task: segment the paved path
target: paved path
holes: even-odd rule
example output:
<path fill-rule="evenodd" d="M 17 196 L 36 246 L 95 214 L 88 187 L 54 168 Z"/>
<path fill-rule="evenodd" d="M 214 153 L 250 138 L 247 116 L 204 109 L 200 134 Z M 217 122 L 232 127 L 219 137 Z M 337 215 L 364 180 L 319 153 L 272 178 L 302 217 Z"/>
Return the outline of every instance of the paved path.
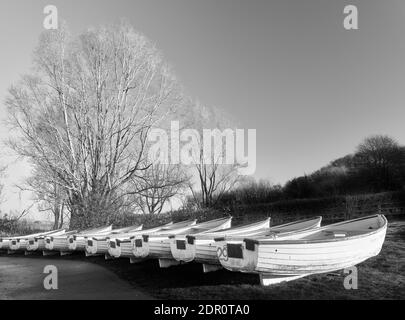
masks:
<path fill-rule="evenodd" d="M 98 265 L 92 263 L 74 260 L 51 259 L 36 257 L 11 257 L 0 254 L 0 300 L 5 299 L 95 299 L 151 299 L 145 294 L 140 292 L 111 272 Z M 58 273 L 58 290 L 45 290 L 43 282 L 47 274 L 42 273 L 46 265 L 52 265 L 57 267 Z"/>

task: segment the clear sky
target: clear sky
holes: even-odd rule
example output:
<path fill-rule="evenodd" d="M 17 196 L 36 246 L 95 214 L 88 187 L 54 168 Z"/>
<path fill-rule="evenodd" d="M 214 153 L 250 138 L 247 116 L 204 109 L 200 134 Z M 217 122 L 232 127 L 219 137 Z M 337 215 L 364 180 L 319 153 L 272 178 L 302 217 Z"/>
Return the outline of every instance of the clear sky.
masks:
<path fill-rule="evenodd" d="M 405 89 L 405 2 L 401 0 L 336 0 L 332 1 L 312 0 L 280 1 L 262 0 L 79 0 L 62 1 L 58 0 L 1 0 L 0 5 L 0 119 L 4 117 L 4 97 L 10 84 L 29 69 L 32 51 L 42 30 L 44 5 L 53 4 L 58 8 L 60 18 L 66 20 L 73 32 L 78 33 L 89 27 L 113 22 L 125 17 L 140 31 L 156 42 L 190 94 L 206 104 L 221 107 L 235 118 L 242 129 L 257 129 L 257 178 L 269 178 L 273 183 L 283 183 L 290 178 L 314 171 L 334 159 L 352 152 L 358 143 L 367 135 L 379 133 L 390 134 L 405 145 Z M 27 200 L 20 200 L 13 185 L 30 172 L 26 165 L 13 162 L 8 172 L 6 196 L 7 201 L 0 207 L 4 210 L 26 206 Z M 357 5 L 359 12 L 359 30 L 348 31 L 343 28 L 343 7 L 348 4 Z M 7 131 L 2 127 L 0 131 L 1 137 L 7 137 Z"/>

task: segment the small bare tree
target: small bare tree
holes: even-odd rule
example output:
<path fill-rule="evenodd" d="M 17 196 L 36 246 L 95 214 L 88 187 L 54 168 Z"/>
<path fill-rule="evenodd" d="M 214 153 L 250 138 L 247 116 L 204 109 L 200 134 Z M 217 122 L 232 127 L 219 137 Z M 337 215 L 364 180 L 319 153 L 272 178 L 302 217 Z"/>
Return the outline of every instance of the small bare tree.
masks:
<path fill-rule="evenodd" d="M 38 204 L 38 208 L 40 212 L 51 212 L 54 218 L 54 224 L 53 229 L 58 229 L 62 228 L 66 220 L 69 216 L 66 207 L 67 195 L 64 189 L 53 180 L 52 177 L 49 177 L 38 168 L 34 171 L 33 175 L 26 180 L 25 184 L 21 186 L 16 186 L 22 191 L 28 191 L 34 194 L 34 203 Z"/>
<path fill-rule="evenodd" d="M 147 214 L 154 214 L 161 213 L 167 203 L 168 204 L 171 199 L 182 194 L 188 180 L 188 178 L 179 165 L 175 165 L 153 164 L 144 174 L 141 179 L 135 180 L 133 187 L 135 191 L 135 199 L 136 207 L 139 208 L 142 213 Z"/>
<path fill-rule="evenodd" d="M 193 162 L 194 174 L 196 177 L 196 181 L 190 181 L 189 186 L 195 202 L 201 207 L 213 207 L 217 201 L 221 199 L 223 195 L 235 186 L 239 179 L 237 170 L 239 166 L 235 159 L 234 163 L 226 163 L 225 158 L 226 143 L 234 143 L 234 141 L 227 141 L 227 138 L 218 131 L 219 139 L 216 146 L 214 140 L 214 147 L 210 154 L 206 154 L 204 148 L 205 141 L 203 140 L 204 134 L 204 129 L 222 130 L 227 128 L 229 123 L 226 119 L 228 116 L 224 115 L 222 111 L 216 108 L 210 108 L 203 106 L 199 103 L 193 105 L 195 110 L 193 113 L 193 118 L 189 119 L 190 124 L 199 132 L 199 136 L 195 137 L 199 150 L 198 154 L 193 155 Z"/>

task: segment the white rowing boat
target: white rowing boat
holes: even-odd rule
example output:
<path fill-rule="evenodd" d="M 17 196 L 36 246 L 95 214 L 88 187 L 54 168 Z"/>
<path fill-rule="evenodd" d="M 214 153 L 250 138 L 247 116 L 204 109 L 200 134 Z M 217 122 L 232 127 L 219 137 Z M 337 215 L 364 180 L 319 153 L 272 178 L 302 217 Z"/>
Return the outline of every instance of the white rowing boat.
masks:
<path fill-rule="evenodd" d="M 289 233 L 278 233 L 263 237 L 240 240 L 220 239 L 216 242 L 218 257 L 223 267 L 230 270 L 259 274 L 262 285 L 269 285 L 280 282 L 289 281 L 313 274 L 332 272 L 353 266 L 371 257 L 378 255 L 384 242 L 387 228 L 387 219 L 382 215 L 371 216 L 338 223 L 308 231 L 301 231 Z"/>
<path fill-rule="evenodd" d="M 58 236 L 63 235 L 66 233 L 66 229 L 62 229 L 54 231 L 50 234 L 43 234 L 39 236 L 31 236 L 27 238 L 27 246 L 26 251 L 30 252 L 37 251 L 41 251 L 46 249 L 45 246 L 45 240 L 46 236 L 50 236 L 50 235 L 54 236 Z"/>
<path fill-rule="evenodd" d="M 266 219 L 266 220 L 227 229 L 211 232 L 207 232 L 207 231 L 196 234 L 188 235 L 183 234 L 172 236 L 170 243 L 171 252 L 174 259 L 182 263 L 187 263 L 195 260 L 198 262 L 203 263 L 203 271 L 206 272 L 212 271 L 219 268 L 220 264 L 217 257 L 215 241 L 214 239 L 218 237 L 244 235 L 254 235 L 267 230 L 268 231 L 270 227 L 270 218 Z M 219 266 L 215 268 L 214 265 Z"/>
<path fill-rule="evenodd" d="M 99 228 L 91 229 L 84 230 L 78 233 L 70 235 L 67 238 L 67 249 L 64 251 L 66 252 L 81 251 L 85 251 L 87 239 L 89 237 L 106 234 L 113 231 L 112 227 L 112 225 L 108 226 L 102 227 Z"/>
<path fill-rule="evenodd" d="M 10 245 L 11 241 L 19 238 L 19 236 L 13 236 L 15 237 L 10 237 L 0 238 L 0 250 L 8 250 L 10 249 Z M 34 236 L 40 234 L 36 233 L 38 234 L 34 234 Z"/>
<path fill-rule="evenodd" d="M 98 235 L 88 236 L 87 239 L 85 248 L 86 256 L 91 256 L 104 255 L 108 254 L 108 242 L 111 237 L 118 238 L 122 238 L 129 237 L 133 234 L 135 234 L 142 231 L 143 227 L 142 225 L 140 226 L 134 226 L 118 229 L 112 230 L 111 232 L 105 233 Z"/>
<path fill-rule="evenodd" d="M 232 217 L 227 218 L 216 219 L 210 221 L 172 230 L 161 232 L 154 234 L 144 234 L 136 236 L 134 240 L 133 253 L 136 258 L 155 258 L 159 259 L 159 266 L 164 268 L 181 263 L 172 258 L 170 246 L 171 238 L 176 235 L 183 234 L 195 234 L 210 230 L 211 232 L 231 228 Z"/>
<path fill-rule="evenodd" d="M 69 251 L 67 240 L 68 237 L 77 233 L 77 230 L 73 231 L 65 232 L 64 234 L 55 236 L 46 236 L 44 240 L 45 245 L 45 249 L 42 250 L 44 256 L 54 254 L 60 253 L 62 256 L 65 252 Z"/>
<path fill-rule="evenodd" d="M 285 232 L 291 232 L 308 230 L 312 230 L 321 226 L 322 217 L 314 217 L 314 218 L 298 221 L 276 226 L 271 227 L 267 229 L 263 230 L 252 231 L 244 233 L 234 234 L 227 234 L 221 237 L 226 239 L 230 238 L 234 239 L 238 238 L 255 237 L 266 236 L 270 234 Z M 203 271 L 206 272 L 214 271 L 220 268 L 221 265 L 217 253 L 217 246 L 215 242 L 216 237 L 209 237 L 213 241 L 208 243 L 211 245 L 207 247 L 206 243 L 202 242 L 202 244 L 196 247 L 196 256 L 195 261 L 203 264 Z"/>
<path fill-rule="evenodd" d="M 115 235 L 111 237 L 106 238 L 107 251 L 105 255 L 106 259 L 111 258 L 121 258 L 125 257 L 129 258 L 133 257 L 132 250 L 131 238 L 139 234 L 145 233 L 152 233 L 157 232 L 166 228 L 173 226 L 173 222 L 170 222 L 164 225 L 140 231 L 130 232 L 132 233 L 121 235 Z"/>
<path fill-rule="evenodd" d="M 54 234 L 65 230 L 53 230 L 51 231 L 45 232 L 32 234 L 30 235 L 20 236 L 12 238 L 9 242 L 9 253 L 11 253 L 19 251 L 26 251 L 29 243 L 29 239 L 33 238 L 34 237 L 45 236 Z"/>
<path fill-rule="evenodd" d="M 111 238 L 108 242 L 108 253 L 111 257 L 118 258 L 123 257 L 131 259 L 131 262 L 136 262 L 135 257 L 133 251 L 135 244 L 137 236 L 142 236 L 142 234 L 155 234 L 161 232 L 167 232 L 171 230 L 173 232 L 178 229 L 188 228 L 189 227 L 196 224 L 196 220 L 189 220 L 176 223 L 171 223 L 151 229 L 146 230 L 132 234 L 130 237 L 123 237 L 125 238 L 117 237 Z"/>

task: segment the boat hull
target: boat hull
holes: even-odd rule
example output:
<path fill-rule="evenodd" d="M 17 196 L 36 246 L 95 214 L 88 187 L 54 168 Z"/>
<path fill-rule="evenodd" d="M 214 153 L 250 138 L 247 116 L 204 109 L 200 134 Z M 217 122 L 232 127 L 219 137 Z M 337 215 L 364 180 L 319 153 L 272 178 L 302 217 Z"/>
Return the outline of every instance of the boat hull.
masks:
<path fill-rule="evenodd" d="M 58 251 L 60 252 L 69 251 L 69 249 L 67 239 L 66 237 L 50 237 L 52 238 L 47 237 L 45 240 L 45 249 L 49 251 Z"/>
<path fill-rule="evenodd" d="M 353 266 L 379 254 L 385 239 L 386 231 L 386 227 L 369 236 L 341 241 L 335 241 L 328 243 L 324 242 L 318 243 L 309 243 L 298 247 L 294 244 L 274 245 L 266 244 L 258 246 L 258 256 L 257 265 L 255 271 L 262 273 L 270 273 L 274 275 L 293 276 L 332 272 Z"/>
<path fill-rule="evenodd" d="M 171 259 L 173 258 L 171 253 L 170 244 L 171 240 L 167 237 L 162 237 L 164 238 L 153 238 L 149 239 L 148 243 L 149 249 L 148 257 L 152 258 L 167 259 Z"/>
<path fill-rule="evenodd" d="M 201 263 L 216 264 L 220 264 L 216 252 L 215 238 L 220 236 L 244 234 L 254 234 L 257 232 L 262 232 L 269 229 L 270 225 L 270 219 L 266 219 L 266 220 L 247 225 L 226 230 L 220 230 L 213 233 L 205 233 L 194 235 L 184 236 L 184 235 L 172 237 L 170 245 L 173 258 L 182 263 L 187 263 L 194 260 Z M 226 227 L 230 227 L 230 223 L 229 225 Z"/>
<path fill-rule="evenodd" d="M 164 232 L 160 235 L 150 235 L 146 234 L 134 236 L 131 240 L 132 244 L 133 252 L 134 257 L 143 259 L 148 257 L 155 258 L 168 258 L 172 259 L 170 247 L 170 242 L 169 235 L 174 234 L 179 234 L 185 232 L 190 229 L 193 223 L 182 228 L 170 230 L 169 232 Z"/>
<path fill-rule="evenodd" d="M 131 240 L 128 240 L 122 241 L 115 239 L 111 239 L 108 244 L 108 254 L 113 257 L 116 258 L 129 258 L 134 257 L 132 244 Z"/>
<path fill-rule="evenodd" d="M 11 240 L 11 242 L 9 244 L 9 250 L 14 251 L 25 251 L 27 248 L 28 241 L 25 239 L 14 239 L 16 240 Z"/>
<path fill-rule="evenodd" d="M 105 254 L 109 252 L 108 251 L 108 246 L 107 239 L 87 239 L 86 246 L 85 245 L 86 256 L 106 255 Z"/>
<path fill-rule="evenodd" d="M 46 249 L 45 246 L 45 240 L 44 238 L 41 238 L 37 239 L 31 239 L 28 241 L 27 250 L 28 251 L 41 251 Z"/>
<path fill-rule="evenodd" d="M 0 250 L 7 250 L 9 249 L 9 245 L 11 241 L 10 239 L 0 239 Z"/>
<path fill-rule="evenodd" d="M 68 249 L 72 251 L 82 251 L 82 252 L 86 250 L 86 245 L 87 237 L 83 236 L 70 236 L 68 240 Z"/>
<path fill-rule="evenodd" d="M 303 232 L 294 233 L 285 238 L 279 238 L 260 240 L 245 239 L 241 240 L 225 240 L 217 241 L 217 254 L 222 266 L 228 270 L 260 274 L 261 283 L 265 285 L 294 280 L 308 275 L 333 272 L 353 266 L 379 254 L 385 239 L 387 225 L 385 217 L 381 216 L 359 219 Z M 361 223 L 365 223 L 365 227 L 360 227 Z"/>

